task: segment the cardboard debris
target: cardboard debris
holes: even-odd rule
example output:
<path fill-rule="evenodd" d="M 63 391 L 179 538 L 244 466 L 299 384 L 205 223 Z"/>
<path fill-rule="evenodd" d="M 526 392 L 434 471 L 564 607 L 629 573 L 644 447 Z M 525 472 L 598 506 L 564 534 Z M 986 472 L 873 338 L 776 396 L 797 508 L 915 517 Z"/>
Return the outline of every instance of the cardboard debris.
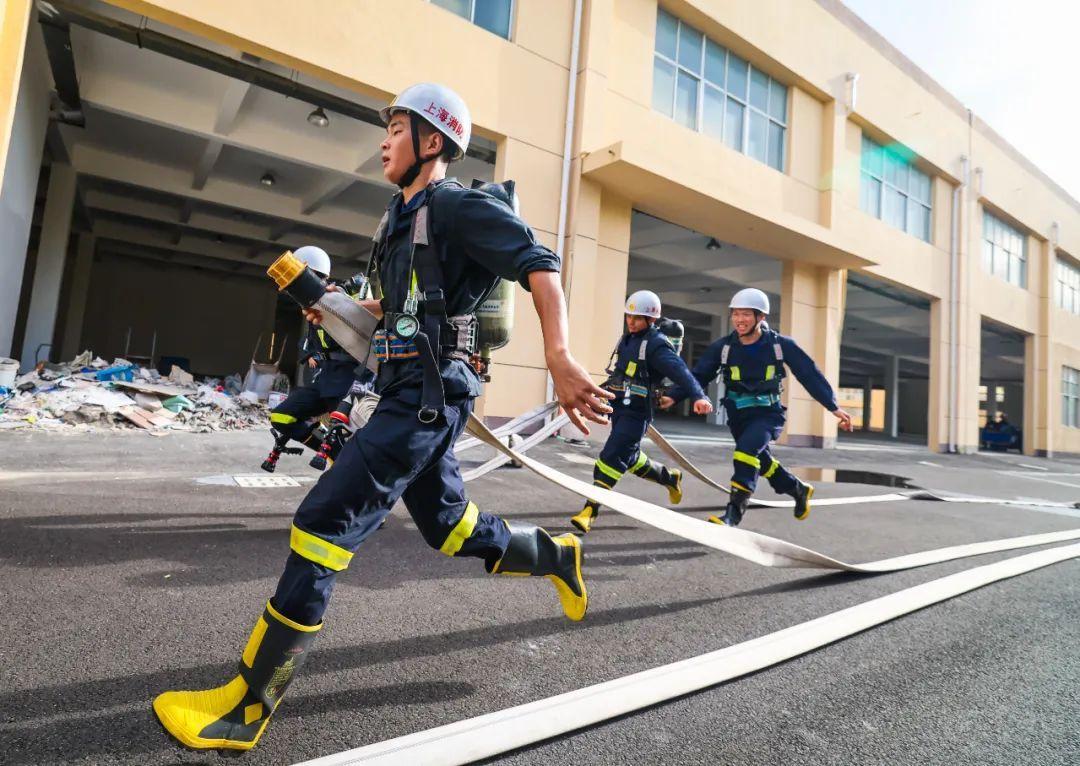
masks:
<path fill-rule="evenodd" d="M 126 360 L 117 359 L 110 363 L 87 350 L 66 364 L 43 363 L 31 372 L 16 378 L 13 386 L 0 391 L 0 430 L 76 428 L 82 430 L 135 428 L 161 434 L 170 431 L 204 432 L 264 428 L 268 422 L 268 410 L 255 396 L 241 396 L 242 381 L 239 375 L 230 375 L 223 380 L 211 378 L 199 380 L 175 365 L 166 378 L 155 370 L 136 366 Z"/>
<path fill-rule="evenodd" d="M 151 383 L 120 381 L 115 381 L 114 385 L 117 388 L 166 397 L 183 395 L 191 392 L 191 388 Z"/>
<path fill-rule="evenodd" d="M 168 379 L 177 384 L 185 386 L 190 386 L 194 385 L 194 376 L 189 373 L 182 368 L 173 364 Z"/>
<path fill-rule="evenodd" d="M 151 412 L 155 412 L 163 409 L 162 400 L 158 397 L 148 393 L 136 392 L 135 397 L 136 404 L 141 408 Z"/>

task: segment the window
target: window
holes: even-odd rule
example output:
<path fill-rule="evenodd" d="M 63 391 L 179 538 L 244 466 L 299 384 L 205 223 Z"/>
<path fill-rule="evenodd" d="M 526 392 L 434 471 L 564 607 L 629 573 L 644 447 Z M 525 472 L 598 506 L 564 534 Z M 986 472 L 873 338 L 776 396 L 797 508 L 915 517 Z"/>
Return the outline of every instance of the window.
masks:
<path fill-rule="evenodd" d="M 930 242 L 931 202 L 931 179 L 912 165 L 899 151 L 882 146 L 862 135 L 860 205 L 863 211 L 925 241 Z"/>
<path fill-rule="evenodd" d="M 982 260 L 986 271 L 1022 288 L 1027 288 L 1026 236 L 1018 230 L 984 210 L 983 227 Z"/>
<path fill-rule="evenodd" d="M 1080 315 L 1080 268 L 1058 256 L 1056 269 L 1057 275 L 1057 303 L 1060 308 L 1071 313 Z"/>
<path fill-rule="evenodd" d="M 655 44 L 652 105 L 655 110 L 691 129 L 705 133 L 734 149 L 783 172 L 784 164 L 788 88 L 662 9 L 658 9 Z"/>
<path fill-rule="evenodd" d="M 1063 366 L 1062 387 L 1062 420 L 1064 426 L 1076 428 L 1080 427 L 1080 370 Z"/>
<path fill-rule="evenodd" d="M 512 0 L 429 0 L 435 5 L 442 7 L 499 36 L 509 40 L 510 34 L 510 25 L 512 14 Z"/>

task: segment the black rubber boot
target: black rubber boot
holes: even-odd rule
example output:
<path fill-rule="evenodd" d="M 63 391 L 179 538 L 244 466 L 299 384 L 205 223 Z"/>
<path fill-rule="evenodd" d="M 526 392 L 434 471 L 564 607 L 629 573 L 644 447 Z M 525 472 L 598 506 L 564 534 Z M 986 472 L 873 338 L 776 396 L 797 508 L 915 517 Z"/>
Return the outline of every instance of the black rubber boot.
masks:
<path fill-rule="evenodd" d="M 550 580 L 555 586 L 564 612 L 570 620 L 579 621 L 584 618 L 587 608 L 587 594 L 581 570 L 583 557 L 581 543 L 575 535 L 569 533 L 553 537 L 543 529 L 531 524 L 504 521 L 511 534 L 510 542 L 501 559 L 489 566 L 489 571 L 496 574 L 542 576 Z"/>
<path fill-rule="evenodd" d="M 734 527 L 740 524 L 746 511 L 747 505 L 752 494 L 738 487 L 732 487 L 729 499 L 723 517 L 710 516 L 708 520 L 713 523 L 722 524 Z"/>
<path fill-rule="evenodd" d="M 578 530 L 584 534 L 590 531 L 592 525 L 599 516 L 599 505 L 596 501 L 588 500 L 581 511 L 576 515 L 571 518 L 571 522 Z"/>
<path fill-rule="evenodd" d="M 182 744 L 195 749 L 247 750 L 254 747 L 291 681 L 306 659 L 308 650 L 321 626 L 305 626 L 283 617 L 269 602 L 252 632 L 242 655 L 238 675 L 221 687 L 199 691 L 166 691 L 154 699 L 153 708 L 164 728 Z"/>
<path fill-rule="evenodd" d="M 646 458 L 646 463 L 633 473 L 641 478 L 664 486 L 669 491 L 669 500 L 671 504 L 677 504 L 681 502 L 682 496 L 681 482 L 683 473 L 677 469 L 671 470 Z"/>
<path fill-rule="evenodd" d="M 804 482 L 796 478 L 794 488 L 789 494 L 794 498 L 795 502 L 793 513 L 795 519 L 801 521 L 809 517 L 810 511 L 811 499 L 814 492 L 814 486 Z"/>

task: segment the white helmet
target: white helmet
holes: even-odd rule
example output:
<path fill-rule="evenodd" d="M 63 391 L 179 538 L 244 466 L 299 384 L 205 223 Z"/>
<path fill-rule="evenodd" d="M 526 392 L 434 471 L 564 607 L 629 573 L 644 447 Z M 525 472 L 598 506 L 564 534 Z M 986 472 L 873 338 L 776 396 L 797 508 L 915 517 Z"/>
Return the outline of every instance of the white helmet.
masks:
<path fill-rule="evenodd" d="M 661 315 L 661 302 L 659 296 L 653 292 L 646 290 L 639 290 L 629 296 L 625 305 L 625 314 L 642 316 L 659 319 Z"/>
<path fill-rule="evenodd" d="M 321 248 L 309 245 L 300 247 L 293 252 L 293 255 L 302 261 L 314 271 L 324 278 L 329 277 L 331 269 L 331 261 L 329 255 Z"/>
<path fill-rule="evenodd" d="M 407 88 L 396 97 L 392 104 L 381 109 L 379 113 L 384 124 L 388 124 L 392 115 L 400 111 L 408 112 L 426 121 L 438 130 L 457 147 L 452 159 L 457 160 L 462 158 L 467 150 L 470 142 L 472 127 L 470 112 L 464 100 L 456 93 L 444 85 L 433 83 L 420 83 Z"/>
<path fill-rule="evenodd" d="M 750 309 L 758 311 L 763 314 L 768 315 L 770 311 L 770 304 L 768 296 L 762 291 L 756 288 L 744 288 L 736 293 L 731 300 L 729 309 Z"/>

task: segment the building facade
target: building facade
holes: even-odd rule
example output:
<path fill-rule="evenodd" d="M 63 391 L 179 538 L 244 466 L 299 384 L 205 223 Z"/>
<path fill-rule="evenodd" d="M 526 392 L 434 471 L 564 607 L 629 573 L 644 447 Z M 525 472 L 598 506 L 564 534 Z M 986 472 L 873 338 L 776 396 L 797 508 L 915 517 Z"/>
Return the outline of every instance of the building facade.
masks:
<path fill-rule="evenodd" d="M 885 432 L 919 435 L 932 450 L 975 450 L 983 418 L 1003 410 L 1022 427 L 1025 454 L 1080 453 L 1080 204 L 836 0 L 396 0 L 392 2 L 244 0 L 116 0 L 94 2 L 58 3 L 177 39 L 374 107 L 414 81 L 436 80 L 453 87 L 468 101 L 484 156 L 465 161 L 474 175 L 517 179 L 524 216 L 544 244 L 562 253 L 574 353 L 600 379 L 618 332 L 622 302 L 629 288 L 652 286 L 688 327 L 690 360 L 726 326 L 724 306 L 735 286 L 759 281 L 780 307 L 770 319 L 813 355 L 832 382 L 864 394 L 864 422 L 883 422 Z M 7 355 L 18 328 L 23 357 L 51 344 L 55 359 L 96 338 L 96 278 L 129 238 L 145 253 L 171 249 L 143 238 L 148 216 L 138 195 L 113 200 L 125 184 L 172 196 L 179 220 L 168 219 L 190 251 L 201 236 L 189 223 L 226 205 L 241 208 L 230 225 L 266 221 L 266 232 L 246 234 L 247 265 L 224 247 L 241 234 L 218 234 L 205 247 L 246 267 L 272 256 L 275 222 L 370 238 L 388 194 L 365 163 L 378 141 L 378 126 L 364 125 L 364 148 L 343 134 L 336 145 L 279 126 L 272 105 L 229 84 L 155 58 L 140 66 L 119 66 L 119 56 L 140 56 L 88 22 L 71 32 L 87 126 L 58 129 L 64 151 L 52 151 L 47 185 L 36 174 L 58 108 L 46 92 L 63 88 L 30 0 L 7 0 L 0 21 L 0 153 L 4 185 L 0 355 Z M 512 415 L 542 402 L 548 391 L 539 327 L 527 295 L 518 293 L 514 340 L 499 353 L 482 409 L 489 418 Z M 829 446 L 836 440 L 836 423 L 792 380 L 787 391 L 790 444 Z M 254 153 L 308 170 L 287 202 L 284 173 L 273 198 L 239 170 Z M 100 131 L 121 117 L 154 126 L 154 156 L 136 146 L 110 146 Z M 342 240 L 342 259 L 362 262 L 364 250 Z M 273 321 L 274 305 L 253 297 L 261 322 Z M 80 206 L 92 208 L 88 226 L 68 223 Z M 883 387 L 885 417 L 868 412 Z M 35 262 L 33 278 L 24 278 L 29 250 Z M 183 132 L 171 143 L 162 130 Z"/>

